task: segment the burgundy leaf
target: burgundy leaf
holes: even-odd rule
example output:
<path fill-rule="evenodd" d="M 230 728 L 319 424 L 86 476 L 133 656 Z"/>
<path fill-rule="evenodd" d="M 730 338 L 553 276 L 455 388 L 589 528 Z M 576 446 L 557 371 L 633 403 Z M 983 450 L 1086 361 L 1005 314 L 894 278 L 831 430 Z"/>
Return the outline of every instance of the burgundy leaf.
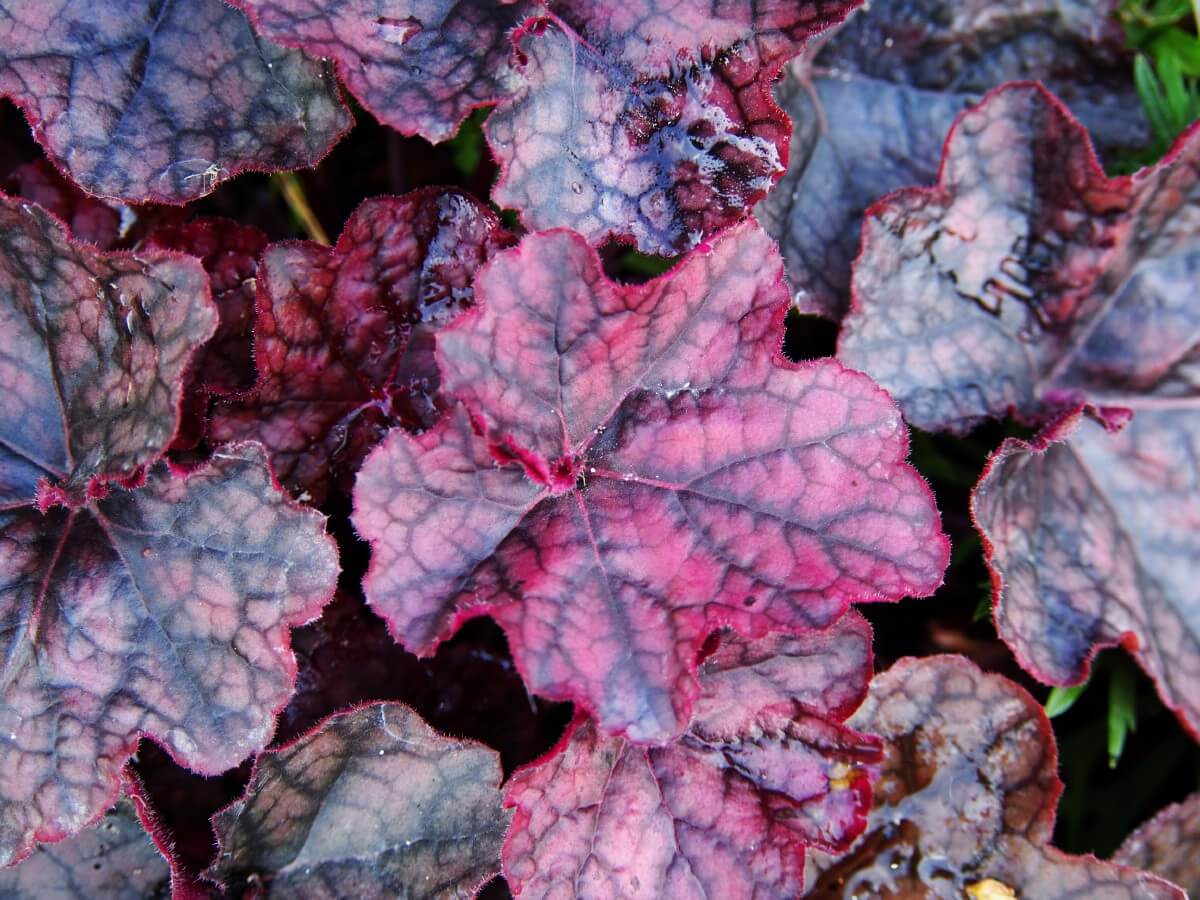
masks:
<path fill-rule="evenodd" d="M 59 222 L 39 207 L 0 196 L 0 384 L 0 510 L 28 501 L 39 490 L 43 505 L 56 501 L 75 505 L 88 496 L 103 495 L 106 482 L 135 480 L 143 467 L 158 458 L 176 431 L 181 379 L 195 348 L 212 334 L 216 319 L 203 270 L 196 261 L 158 250 L 136 255 L 101 253 L 89 245 L 74 242 Z"/>
<path fill-rule="evenodd" d="M 371 704 L 333 717 L 293 744 L 259 754 L 246 795 L 213 818 L 220 845 L 218 861 L 206 874 L 236 890 L 249 879 L 265 885 L 258 896 L 289 898 L 456 898 L 473 896 L 473 890 L 498 872 L 500 845 L 511 816 L 501 808 L 499 760 L 495 752 L 477 744 L 441 736 L 403 704 Z"/>
<path fill-rule="evenodd" d="M 294 241 L 273 244 L 264 252 L 257 282 L 256 356 L 261 378 L 256 391 L 241 401 L 216 407 L 211 425 L 212 440 L 256 439 L 266 444 L 283 484 L 321 505 L 333 489 L 346 487 L 368 452 L 394 424 L 420 430 L 435 422 L 439 407 L 437 370 L 432 358 L 432 333 L 472 304 L 474 273 L 490 255 L 513 240 L 486 206 L 458 191 L 425 189 L 395 198 L 375 198 L 364 203 L 348 221 L 335 247 Z"/>
<path fill-rule="evenodd" d="M 84 0 L 43 2 L 0 0 L 0 91 L 22 107 L 47 155 L 89 193 L 119 199 L 181 203 L 210 192 L 216 184 L 242 171 L 292 169 L 315 164 L 348 129 L 352 121 L 330 73 L 316 60 L 257 38 L 244 15 L 219 0 L 119 0 L 98 4 Z"/>
<path fill-rule="evenodd" d="M 0 690 L 0 862 L 28 855 L 35 841 L 61 840 L 95 819 L 115 798 L 120 770 L 144 734 L 161 743 L 183 765 L 208 775 L 227 769 L 267 743 L 294 682 L 295 663 L 288 646 L 288 628 L 314 618 L 332 594 L 337 574 L 336 552 L 319 514 L 289 506 L 273 481 L 260 447 L 230 447 L 186 479 L 173 477 L 164 463 L 155 467 L 141 489 L 112 491 L 106 498 L 76 509 L 11 506 L 0 512 L 0 630 L 4 661 Z"/>
<path fill-rule="evenodd" d="M 267 236 L 257 228 L 218 218 L 199 218 L 184 224 L 157 229 L 145 241 L 147 247 L 181 252 L 199 258 L 208 274 L 213 299 L 217 306 L 219 321 L 215 334 L 193 361 L 193 372 L 189 373 L 210 395 L 223 396 L 239 394 L 254 386 L 256 378 L 253 341 L 255 282 L 259 258 L 267 244 Z"/>
<path fill-rule="evenodd" d="M 52 213 L 65 223 L 75 237 L 106 250 L 117 243 L 121 228 L 121 213 L 109 203 L 86 195 L 43 158 L 20 166 L 10 173 L 5 180 L 4 189 L 12 195 L 35 203 Z"/>
<path fill-rule="evenodd" d="M 996 593 L 995 620 L 999 632 L 1028 670 L 1044 681 L 1065 685 L 1083 680 L 1098 648 L 1123 643 L 1154 679 L 1166 705 L 1175 710 L 1191 733 L 1200 735 L 1200 598 L 1196 578 L 1196 560 L 1200 558 L 1200 414 L 1193 399 L 1189 406 L 1140 408 L 1130 424 L 1113 434 L 1078 411 L 1063 417 L 1031 442 L 1008 439 L 994 455 L 973 495 L 973 513 L 985 542 Z"/>
<path fill-rule="evenodd" d="M 467 618 L 489 613 L 505 628 L 519 671 L 536 693 L 581 702 L 605 730 L 641 741 L 665 741 L 684 730 L 697 689 L 696 653 L 711 632 L 728 624 L 753 637 L 769 629 L 826 628 L 855 600 L 891 600 L 935 590 L 947 561 L 947 547 L 928 488 L 905 460 L 908 437 L 892 403 L 871 381 L 829 360 L 793 366 L 779 352 L 787 294 L 777 253 L 761 228 L 746 222 L 699 249 L 667 275 L 643 285 L 620 286 L 604 277 L 597 255 L 580 236 L 564 231 L 532 235 L 481 270 L 475 286 L 482 304 L 437 336 L 444 384 L 465 401 L 422 436 L 395 431 L 366 461 L 355 485 L 355 527 L 372 545 L 373 561 L 364 583 L 368 599 L 405 646 L 426 655 Z"/>
<path fill-rule="evenodd" d="M 218 218 L 200 218 L 184 224 L 167 226 L 151 232 L 145 243 L 145 247 L 183 252 L 199 258 L 208 274 L 212 295 L 218 311 L 218 324 L 215 334 L 193 359 L 186 375 L 180 430 L 172 444 L 172 450 L 187 450 L 195 447 L 203 437 L 207 418 L 209 397 L 239 395 L 253 387 L 256 381 L 254 357 L 255 283 L 259 257 L 267 243 L 267 236 L 257 228 Z"/>
<path fill-rule="evenodd" d="M 1200 257 L 1200 128 L 1184 136 L 1163 162 L 1132 177 L 1106 178 L 1082 126 L 1050 95 L 1035 85 L 1019 84 L 1000 89 L 965 114 L 951 132 L 937 187 L 894 193 L 869 211 L 853 279 L 854 305 L 843 326 L 838 358 L 871 374 L 893 393 L 909 421 L 920 428 L 963 430 L 1013 409 L 1023 419 L 1041 421 L 1082 397 L 1102 406 L 1128 405 L 1128 395 L 1194 393 L 1193 353 L 1200 327 L 1190 290 Z"/>
<path fill-rule="evenodd" d="M 556 753 L 512 776 L 505 790 L 505 803 L 518 809 L 504 847 L 504 872 L 514 895 L 524 898 L 737 898 L 797 896 L 802 884 L 806 844 L 842 850 L 862 831 L 871 796 L 865 766 L 879 762 L 879 743 L 840 724 L 863 699 L 872 668 L 870 628 L 853 612 L 828 631 L 799 637 L 775 635 L 749 643 L 728 634 L 700 669 L 701 691 L 690 728 L 673 743 L 651 749 L 603 735 L 593 722 L 580 718 L 572 725 Z"/>
<path fill-rule="evenodd" d="M 1154 876 L 1086 856 L 1070 857 L 1049 845 L 1062 784 L 1056 775 L 1057 753 L 1050 725 L 1038 703 L 1024 689 L 1000 676 L 985 673 L 961 656 L 902 660 L 873 681 L 868 699 L 848 722 L 851 727 L 880 736 L 885 743 L 884 759 L 874 782 L 874 808 L 865 834 L 840 858 L 810 851 L 810 897 L 871 897 L 883 900 L 1040 898 L 1101 900 L 1184 899 L 1182 892 Z"/>
<path fill-rule="evenodd" d="M 136 898 L 165 898 L 170 896 L 171 868 L 140 823 L 132 801 L 123 798 L 93 826 L 58 844 L 46 847 L 18 867 L 0 870 L 0 894 L 8 900 L 132 900 Z"/>
<path fill-rule="evenodd" d="M 787 174 L 755 211 L 766 229 L 780 241 L 799 310 L 840 319 L 848 305 L 851 264 L 859 249 L 862 213 L 873 201 L 900 187 L 935 182 L 945 135 L 958 113 L 988 90 L 1014 78 L 1037 79 L 1049 85 L 1085 123 L 1102 149 L 1137 147 L 1149 141 L 1148 130 L 1129 73 L 1122 32 L 1113 14 L 1121 0 L 1037 0 L 1000 4 L 985 0 L 877 0 L 862 8 L 815 54 L 793 64 L 776 96 L 795 124 Z"/>
<path fill-rule="evenodd" d="M 1114 855 L 1113 860 L 1120 864 L 1148 870 L 1180 886 L 1192 896 L 1200 896 L 1200 794 L 1193 794 L 1188 798 L 1163 810 L 1131 835 Z"/>
<path fill-rule="evenodd" d="M 381 121 L 407 135 L 419 135 L 437 143 L 450 137 L 470 110 L 493 103 L 508 93 L 504 83 L 511 49 L 509 34 L 536 5 L 527 1 L 505 3 L 494 0 L 232 0 L 250 15 L 257 30 L 269 39 L 336 62 L 338 75 L 361 103 Z"/>
<path fill-rule="evenodd" d="M 743 216 L 782 174 L 787 161 L 789 122 L 772 98 L 769 87 L 788 58 L 797 54 L 808 38 L 843 19 L 859 0 L 754 4 L 745 0 L 586 2 L 566 0 L 560 13 L 527 22 L 514 37 L 516 60 L 513 96 L 494 111 L 484 129 L 502 172 L 493 197 L 498 204 L 519 209 L 525 224 L 533 230 L 566 225 L 599 245 L 611 236 L 631 241 L 643 252 L 669 255 L 687 249 Z"/>

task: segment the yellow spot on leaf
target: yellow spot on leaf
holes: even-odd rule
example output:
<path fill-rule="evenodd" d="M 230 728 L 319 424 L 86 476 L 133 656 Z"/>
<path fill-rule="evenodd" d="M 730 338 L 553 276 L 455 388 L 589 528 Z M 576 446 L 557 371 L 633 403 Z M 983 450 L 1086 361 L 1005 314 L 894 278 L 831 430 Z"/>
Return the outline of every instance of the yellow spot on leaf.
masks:
<path fill-rule="evenodd" d="M 848 790 L 857 778 L 858 770 L 856 767 L 840 762 L 836 762 L 833 766 L 830 772 L 829 779 L 829 785 L 832 790 Z"/>
<path fill-rule="evenodd" d="M 988 878 L 970 885 L 966 887 L 966 893 L 971 900 L 1017 900 L 1018 895 L 1013 888 L 997 880 Z"/>

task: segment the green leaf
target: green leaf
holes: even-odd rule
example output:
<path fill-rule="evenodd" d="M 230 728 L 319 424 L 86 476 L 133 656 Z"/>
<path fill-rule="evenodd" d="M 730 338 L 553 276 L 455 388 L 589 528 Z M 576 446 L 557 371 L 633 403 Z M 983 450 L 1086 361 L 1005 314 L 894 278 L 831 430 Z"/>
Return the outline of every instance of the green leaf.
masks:
<path fill-rule="evenodd" d="M 1169 115 L 1158 78 L 1146 56 L 1138 54 L 1134 62 L 1134 78 L 1135 86 L 1159 144 L 1168 145 L 1174 136 L 1170 126 Z"/>
<path fill-rule="evenodd" d="M 1110 768 L 1115 768 L 1123 752 L 1129 732 L 1136 731 L 1137 720 L 1136 699 L 1136 681 L 1128 663 L 1114 666 L 1110 673 L 1109 687 L 1108 732 L 1108 752 Z"/>
<path fill-rule="evenodd" d="M 1050 718 L 1056 718 L 1069 710 L 1088 687 L 1088 681 L 1078 685 L 1052 688 L 1044 707 L 1046 715 Z"/>
<path fill-rule="evenodd" d="M 1185 75 L 1193 77 L 1200 77 L 1200 38 L 1179 28 L 1170 28 L 1157 33 L 1149 43 L 1146 49 L 1157 62 L 1170 58 L 1175 60 Z"/>

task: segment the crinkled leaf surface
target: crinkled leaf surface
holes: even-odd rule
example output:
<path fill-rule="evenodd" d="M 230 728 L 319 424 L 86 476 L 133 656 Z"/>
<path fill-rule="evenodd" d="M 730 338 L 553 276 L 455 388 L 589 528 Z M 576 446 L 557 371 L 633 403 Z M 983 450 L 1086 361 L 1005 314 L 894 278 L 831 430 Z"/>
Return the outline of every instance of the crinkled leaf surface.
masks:
<path fill-rule="evenodd" d="M 1148 136 L 1122 51 L 1123 38 L 1113 13 L 1120 0 L 1035 0 L 998 4 L 985 0 L 875 0 L 855 13 L 815 55 L 809 53 L 790 67 L 776 95 L 794 123 L 788 172 L 755 210 L 761 223 L 781 244 L 799 310 L 840 319 L 848 306 L 851 263 L 858 253 L 862 215 L 869 205 L 893 189 L 935 182 L 945 137 L 957 114 L 988 90 L 1012 79 L 1038 79 L 1049 85 L 1089 127 L 1101 148 L 1135 146 Z"/>
<path fill-rule="evenodd" d="M 739 220 L 781 175 L 786 164 L 790 124 L 770 95 L 770 86 L 786 59 L 798 53 L 808 38 L 841 20 L 858 3 L 854 0 L 803 3 L 687 0 L 675 3 L 647 0 L 616 2 L 569 2 L 561 3 L 561 13 L 524 26 L 514 38 L 516 56 L 511 97 L 491 114 L 484 129 L 502 172 L 493 197 L 498 204 L 518 209 L 529 228 L 571 227 L 598 245 L 611 236 L 634 242 L 642 252 L 669 255 L 691 247 L 723 227 Z"/>
<path fill-rule="evenodd" d="M 134 900 L 138 898 L 165 898 L 170 896 L 171 868 L 140 823 L 132 801 L 122 798 L 96 824 L 57 844 L 44 847 L 18 867 L 0 870 L 0 893 L 8 900 Z"/>
<path fill-rule="evenodd" d="M 472 109 L 495 102 L 507 94 L 505 81 L 511 49 L 509 34 L 537 5 L 530 2 L 499 2 L 495 0 L 234 0 L 234 4 L 248 11 L 259 33 L 275 41 L 336 62 L 338 74 L 352 93 L 377 119 L 407 135 L 417 134 L 435 142 L 449 138 Z"/>
<path fill-rule="evenodd" d="M 256 36 L 245 16 L 219 0 L 109 0 L 101 5 L 84 0 L 0 1 L 0 91 L 23 107 L 39 141 L 53 161 L 90 193 L 123 200 L 181 203 L 210 192 L 217 183 L 241 171 L 291 169 L 315 164 L 351 125 L 351 117 L 340 98 L 331 72 L 311 57 L 272 44 Z"/>
<path fill-rule="evenodd" d="M 1106 178 L 1082 128 L 1056 100 L 1034 85 L 1015 85 L 996 91 L 958 120 L 950 136 L 937 187 L 899 191 L 872 209 L 863 230 L 863 250 L 853 273 L 854 306 L 843 325 L 838 358 L 869 373 L 894 395 L 910 423 L 927 430 L 963 430 L 1013 409 L 1022 419 L 1039 421 L 1082 398 L 1101 406 L 1131 406 L 1131 395 L 1195 396 L 1195 347 L 1200 331 L 1200 310 L 1192 300 L 1200 263 L 1200 128 L 1184 136 L 1163 162 L 1132 177 Z"/>
<path fill-rule="evenodd" d="M 256 357 L 261 379 L 255 391 L 242 400 L 215 408 L 210 433 L 214 440 L 254 439 L 266 444 L 283 484 L 321 504 L 339 484 L 346 486 L 367 453 L 394 424 L 421 430 L 436 420 L 439 405 L 437 368 L 432 357 L 432 333 L 472 304 L 474 273 L 492 253 L 513 240 L 486 206 L 461 192 L 426 188 L 401 197 L 369 199 L 350 217 L 335 247 L 292 241 L 272 245 L 264 252 L 257 282 Z"/>
<path fill-rule="evenodd" d="M 423 435 L 395 432 L 368 458 L 356 482 L 354 524 L 374 553 L 364 585 L 369 601 L 408 648 L 426 654 L 467 617 L 490 613 L 506 630 L 517 666 L 534 692 L 580 702 L 606 730 L 649 742 L 680 734 L 689 720 L 697 651 L 711 631 L 729 624 L 746 633 L 826 627 L 852 602 L 931 593 L 939 583 L 948 552 L 928 488 L 905 460 L 908 438 L 893 404 L 871 381 L 829 360 L 793 366 L 779 352 L 787 293 L 777 252 L 757 224 L 743 223 L 647 285 L 622 286 L 606 280 L 595 252 L 577 235 L 562 230 L 530 236 L 482 269 L 475 284 L 480 305 L 437 335 L 444 386 L 465 401 Z"/>
<path fill-rule="evenodd" d="M 251 875 L 266 882 L 264 896 L 286 898 L 465 898 L 498 871 L 500 846 L 512 815 L 501 807 L 499 756 L 492 749 L 439 735 L 405 705 L 388 703 L 365 706 L 333 717 L 291 745 L 259 755 L 245 796 L 213 817 L 221 851 L 207 875 L 237 889 Z"/>
<path fill-rule="evenodd" d="M 1148 870 L 1177 884 L 1192 896 L 1200 895 L 1200 794 L 1193 794 L 1188 798 L 1163 810 L 1131 835 L 1114 855 L 1113 860 L 1120 864 Z"/>
<path fill-rule="evenodd" d="M 1122 430 L 1113 434 L 1078 412 L 1055 423 L 1030 443 L 1009 438 L 994 455 L 973 495 L 973 514 L 986 543 L 997 596 L 995 619 L 999 632 L 1026 668 L 1043 680 L 1063 685 L 1083 680 L 1091 658 L 1100 647 L 1122 642 L 1155 680 L 1166 705 L 1175 710 L 1192 733 L 1200 735 L 1200 592 L 1196 579 L 1196 562 L 1200 557 L 1200 409 L 1190 408 L 1142 408 Z"/>
<path fill-rule="evenodd" d="M 215 334 L 193 358 L 186 375 L 180 428 L 172 445 L 172 451 L 194 448 L 204 436 L 210 396 L 226 396 L 243 394 L 256 384 L 256 370 L 254 359 L 255 279 L 259 256 L 267 244 L 267 236 L 257 228 L 218 218 L 199 218 L 183 224 L 166 226 L 151 233 L 143 246 L 178 251 L 199 258 L 209 276 L 211 292 L 218 311 L 218 323 Z"/>
<path fill-rule="evenodd" d="M 75 237 L 105 250 L 116 244 L 120 234 L 121 214 L 113 205 L 84 193 L 72 182 L 59 173 L 50 163 L 43 159 L 38 159 L 15 168 L 4 180 L 4 189 L 10 194 L 35 203 L 52 213 L 65 223 Z"/>
<path fill-rule="evenodd" d="M 808 897 L 936 898 L 989 900 L 1013 897 L 1102 900 L 1183 899 L 1182 892 L 1151 875 L 1088 857 L 1071 857 L 1049 846 L 1061 784 L 1056 774 L 1057 753 L 1050 725 L 1038 703 L 1024 689 L 1000 676 L 985 673 L 963 657 L 904 659 L 873 680 L 868 698 L 848 722 L 851 727 L 880 736 L 884 742 L 884 758 L 873 785 L 874 803 L 866 833 L 840 858 L 810 851 Z"/>
<path fill-rule="evenodd" d="M 0 196 L 0 385 L 0 509 L 31 499 L 40 482 L 68 504 L 103 490 L 104 482 L 134 478 L 142 467 L 158 458 L 176 430 L 182 378 L 194 349 L 211 335 L 216 319 L 204 273 L 196 261 L 158 250 L 135 255 L 101 253 L 89 245 L 74 242 L 59 222 L 39 207 Z"/>
<path fill-rule="evenodd" d="M 209 277 L 212 296 L 219 314 L 219 322 L 215 333 L 193 360 L 193 371 L 189 373 L 196 387 L 216 396 L 226 396 L 243 392 L 253 387 L 256 380 L 253 340 L 255 309 L 255 280 L 259 258 L 268 242 L 267 236 L 258 228 L 219 218 L 199 218 L 183 224 L 168 226 L 156 230 L 146 239 L 145 246 L 181 252 L 200 259 Z"/>
<path fill-rule="evenodd" d="M 184 766 L 209 775 L 227 769 L 267 743 L 274 728 L 274 716 L 290 695 L 296 667 L 288 645 L 288 627 L 312 619 L 334 592 L 338 557 L 319 514 L 289 506 L 270 476 L 261 447 L 246 445 L 227 449 L 186 479 L 173 477 L 164 464 L 157 465 L 139 490 L 115 490 L 104 499 L 75 510 L 53 507 L 43 514 L 30 505 L 0 507 L 0 646 L 4 663 L 0 684 L 0 861 L 28 854 L 34 841 L 62 839 L 96 818 L 114 800 L 119 772 L 143 734 L 159 742 Z"/>
<path fill-rule="evenodd" d="M 505 790 L 505 803 L 518 809 L 504 847 L 505 874 L 514 895 L 523 898 L 710 898 L 795 897 L 802 886 L 805 845 L 843 850 L 862 830 L 871 798 L 865 766 L 879 762 L 879 743 L 840 724 L 862 700 L 872 668 L 870 628 L 853 612 L 828 631 L 799 637 L 775 635 L 751 642 L 727 634 L 701 668 L 701 691 L 692 723 L 682 737 L 666 746 L 647 748 L 604 735 L 591 720 L 576 720 L 556 753 L 512 776 Z"/>

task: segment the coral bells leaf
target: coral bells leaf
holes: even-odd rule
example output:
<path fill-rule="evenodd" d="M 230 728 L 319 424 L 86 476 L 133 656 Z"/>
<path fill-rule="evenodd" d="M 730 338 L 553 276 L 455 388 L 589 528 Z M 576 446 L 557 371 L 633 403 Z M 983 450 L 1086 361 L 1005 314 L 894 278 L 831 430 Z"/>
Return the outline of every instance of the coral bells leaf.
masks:
<path fill-rule="evenodd" d="M 535 6 L 527 2 L 503 3 L 496 0 L 286 0 L 233 0 L 233 4 L 247 11 L 259 33 L 269 39 L 336 62 L 338 75 L 359 101 L 381 121 L 407 135 L 419 135 L 435 142 L 449 138 L 471 109 L 496 102 L 506 94 L 505 80 L 511 49 L 509 34 Z"/>
<path fill-rule="evenodd" d="M 228 220 L 200 218 L 184 224 L 166 226 L 153 231 L 142 245 L 146 248 L 167 249 L 189 254 L 200 259 L 209 277 L 212 294 L 218 313 L 218 325 L 214 335 L 192 360 L 186 377 L 180 427 L 171 450 L 186 450 L 195 447 L 205 434 L 210 398 L 243 394 L 254 386 L 256 379 L 253 332 L 255 317 L 255 279 L 259 256 L 267 243 L 267 236 L 258 229 Z"/>
<path fill-rule="evenodd" d="M 120 772 L 142 735 L 151 736 L 189 768 L 211 774 L 233 766 L 270 739 L 274 714 L 290 696 L 296 666 L 288 648 L 288 626 L 312 619 L 333 593 L 337 572 L 336 552 L 317 513 L 290 508 L 273 480 L 260 447 L 232 447 L 186 479 L 175 478 L 159 459 L 176 429 L 182 382 L 195 347 L 212 333 L 216 321 L 206 278 L 197 261 L 156 249 L 139 255 L 102 253 L 68 238 L 61 224 L 36 207 L 0 198 L 0 381 L 0 597 L 0 858 L 4 863 L 29 854 L 35 841 L 61 839 L 94 820 L 115 800 Z"/>
<path fill-rule="evenodd" d="M 271 245 L 264 251 L 257 279 L 256 359 L 261 379 L 250 396 L 214 408 L 210 434 L 214 441 L 255 439 L 267 446 L 282 483 L 320 505 L 340 484 L 346 487 L 366 454 L 393 424 L 419 430 L 435 422 L 439 408 L 438 373 L 432 357 L 431 334 L 472 304 L 474 273 L 495 251 L 513 242 L 487 207 L 462 192 L 425 189 L 402 196 L 367 200 L 350 218 L 333 248 L 310 242 L 289 241 Z"/>
<path fill-rule="evenodd" d="M 19 867 L 0 870 L 0 894 L 9 900 L 121 900 L 170 896 L 171 868 L 139 821 L 133 801 L 123 798 L 94 825 L 57 845 L 49 846 Z"/>
<path fill-rule="evenodd" d="M 180 381 L 197 346 L 209 338 L 217 323 L 206 276 L 196 261 L 170 252 L 152 250 L 137 255 L 100 253 L 88 244 L 76 243 L 59 223 L 39 207 L 0 196 L 0 385 L 0 508 L 29 500 L 39 488 L 45 502 L 75 503 L 105 490 L 105 482 L 135 479 L 142 468 L 159 457 L 174 434 L 182 391 Z"/>
<path fill-rule="evenodd" d="M 1139 409 L 1129 423 L 1114 434 L 1077 411 L 1052 424 L 1032 441 L 1007 440 L 993 456 L 972 497 L 973 514 L 984 539 L 996 589 L 995 621 L 999 632 L 1026 668 L 1042 680 L 1057 684 L 1074 684 L 1084 679 L 1091 659 L 1100 647 L 1123 643 L 1155 681 L 1166 706 L 1176 711 L 1193 735 L 1200 735 L 1200 593 L 1196 579 L 1196 562 L 1200 557 L 1200 412 L 1193 406 Z"/>
<path fill-rule="evenodd" d="M 893 394 L 911 423 L 924 429 L 965 431 L 978 422 L 1014 411 L 1024 420 L 1043 421 L 1081 398 L 1100 406 L 1129 406 L 1128 395 L 1194 395 L 1198 311 L 1193 298 L 1200 228 L 1200 127 L 1192 130 L 1159 165 L 1132 176 L 1109 179 L 1100 168 L 1085 130 L 1055 98 L 1035 85 L 1019 84 L 997 90 L 961 117 L 950 134 L 937 187 L 902 191 L 885 198 L 868 213 L 853 281 L 854 307 L 844 322 L 838 355 L 845 363 L 868 372 Z"/>
<path fill-rule="evenodd" d="M 769 3 L 636 0 L 632 2 L 570 2 L 550 5 L 558 13 L 528 22 L 514 37 L 513 94 L 490 115 L 484 130 L 502 172 L 493 197 L 498 204 L 518 209 L 529 228 L 571 227 L 598 245 L 611 236 L 634 242 L 642 252 L 667 255 L 686 249 L 740 218 L 783 175 L 791 125 L 769 91 L 785 60 L 799 53 L 808 38 L 841 20 L 857 2 Z"/>
<path fill-rule="evenodd" d="M 437 336 L 444 387 L 464 401 L 424 435 L 396 431 L 367 459 L 355 485 L 354 526 L 372 544 L 373 560 L 364 583 L 368 599 L 406 647 L 425 654 L 469 617 L 490 613 L 506 630 L 517 666 L 534 692 L 581 703 L 603 730 L 641 741 L 664 741 L 684 731 L 697 690 L 696 653 L 712 631 L 729 624 L 746 634 L 827 627 L 855 600 L 890 600 L 931 593 L 940 582 L 948 550 L 928 488 L 906 461 L 907 435 L 891 400 L 868 379 L 829 360 L 793 366 L 779 352 L 787 293 L 774 245 L 755 224 L 745 222 L 685 258 L 671 273 L 641 286 L 609 282 L 584 238 L 564 230 L 537 234 L 493 259 L 476 278 L 477 306 Z"/>
<path fill-rule="evenodd" d="M 1121 864 L 1148 870 L 1180 886 L 1192 896 L 1197 896 L 1200 891 L 1200 792 L 1163 810 L 1131 835 L 1114 854 L 1113 860 Z"/>
<path fill-rule="evenodd" d="M 936 181 L 945 137 L 957 114 L 988 91 L 1011 79 L 1038 79 L 1049 86 L 1091 130 L 1101 150 L 1139 147 L 1149 141 L 1148 129 L 1129 74 L 1123 35 L 1115 14 L 1121 0 L 1035 0 L 998 4 L 990 0 L 874 0 L 854 14 L 815 54 L 807 53 L 791 65 L 775 95 L 794 123 L 787 173 L 755 210 L 760 222 L 780 242 L 799 309 L 840 319 L 848 306 L 851 263 L 858 252 L 863 211 L 890 190 Z"/>
<path fill-rule="evenodd" d="M 499 754 L 479 744 L 448 738 L 433 731 L 414 711 L 396 702 L 366 705 L 334 716 L 289 745 L 259 754 L 245 795 L 212 818 L 221 851 L 207 876 L 241 893 L 250 877 L 269 885 L 259 896 L 278 898 L 356 897 L 367 900 L 468 897 L 499 870 L 500 845 L 512 815 L 501 807 Z"/>
<path fill-rule="evenodd" d="M 502 169 L 494 200 L 519 210 L 529 228 L 572 227 L 598 245 L 611 235 L 634 241 L 643 252 L 673 255 L 741 218 L 782 173 L 787 160 L 789 121 L 771 97 L 770 87 L 786 60 L 798 54 L 808 39 L 841 21 L 862 0 L 818 0 L 804 3 L 744 0 L 501 2 L 494 0 L 353 0 L 235 0 L 264 36 L 321 57 L 333 57 L 347 86 L 377 118 L 406 134 L 418 134 L 435 141 L 449 138 L 470 109 L 497 103 L 486 128 L 489 144 Z"/>
<path fill-rule="evenodd" d="M 208 193 L 220 182 L 241 171 L 287 169 L 316 164 L 348 128 L 352 121 L 329 71 L 314 59 L 257 38 L 245 16 L 219 0 L 56 0 L 52 2 L 0 1 L 0 94 L 9 96 L 26 111 L 36 137 L 54 161 L 89 193 L 120 200 L 182 203 Z"/>
<path fill-rule="evenodd" d="M 700 670 L 701 692 L 690 727 L 679 739 L 665 746 L 648 748 L 604 735 L 592 721 L 577 719 L 555 753 L 513 775 L 505 790 L 505 802 L 518 810 L 504 845 L 504 873 L 515 896 L 528 899 L 561 896 L 565 885 L 573 886 L 567 895 L 583 898 L 738 898 L 798 896 L 802 883 L 806 845 L 843 850 L 864 828 L 871 799 L 866 767 L 879 762 L 879 743 L 840 724 L 863 698 L 871 670 L 870 631 L 863 619 L 851 612 L 829 631 L 800 637 L 773 636 L 749 642 L 727 634 Z"/>
<path fill-rule="evenodd" d="M 1109 179 L 1100 168 L 1084 130 L 1056 100 L 1034 85 L 1016 85 L 996 91 L 960 119 L 951 133 L 937 188 L 901 191 L 882 201 L 869 213 L 854 278 L 855 306 L 844 324 L 838 357 L 878 377 L 918 427 L 959 430 L 1009 412 L 1048 429 L 1032 443 L 1009 441 L 998 452 L 974 495 L 975 518 L 990 548 L 998 630 L 1033 674 L 1053 684 L 1078 683 L 1097 647 L 1122 642 L 1132 650 L 1189 729 L 1200 734 L 1200 599 L 1194 578 L 1200 505 L 1196 449 L 1200 444 L 1200 308 L 1195 301 L 1196 272 L 1200 263 L 1200 127 L 1185 134 L 1159 164 L 1132 176 Z M 1084 406 L 1108 427 L 1079 421 Z"/>
<path fill-rule="evenodd" d="M 1150 874 L 1088 857 L 1071 857 L 1049 845 L 1062 784 L 1057 775 L 1057 753 L 1050 724 L 1039 705 L 1024 689 L 1000 676 L 984 673 L 964 658 L 945 656 L 902 660 L 873 681 L 868 698 L 848 722 L 850 727 L 879 736 L 884 742 L 884 761 L 874 774 L 874 805 L 865 834 L 841 857 L 810 851 L 808 898 L 861 896 L 1006 898 L 1017 897 L 1185 900 L 1183 892 Z"/>
<path fill-rule="evenodd" d="M 0 679 L 0 859 L 7 861 L 30 852 L 34 840 L 60 839 L 95 819 L 114 800 L 120 771 L 143 734 L 161 743 L 181 764 L 206 775 L 224 771 L 267 743 L 274 728 L 274 716 L 291 694 L 296 666 L 288 645 L 288 627 L 313 619 L 335 589 L 338 557 L 319 514 L 289 506 L 271 477 L 261 448 L 250 445 L 226 449 L 185 479 L 173 477 L 163 463 L 152 469 L 143 488 L 117 491 L 80 509 L 9 507 L 0 512 L 0 627 L 4 663 Z"/>

